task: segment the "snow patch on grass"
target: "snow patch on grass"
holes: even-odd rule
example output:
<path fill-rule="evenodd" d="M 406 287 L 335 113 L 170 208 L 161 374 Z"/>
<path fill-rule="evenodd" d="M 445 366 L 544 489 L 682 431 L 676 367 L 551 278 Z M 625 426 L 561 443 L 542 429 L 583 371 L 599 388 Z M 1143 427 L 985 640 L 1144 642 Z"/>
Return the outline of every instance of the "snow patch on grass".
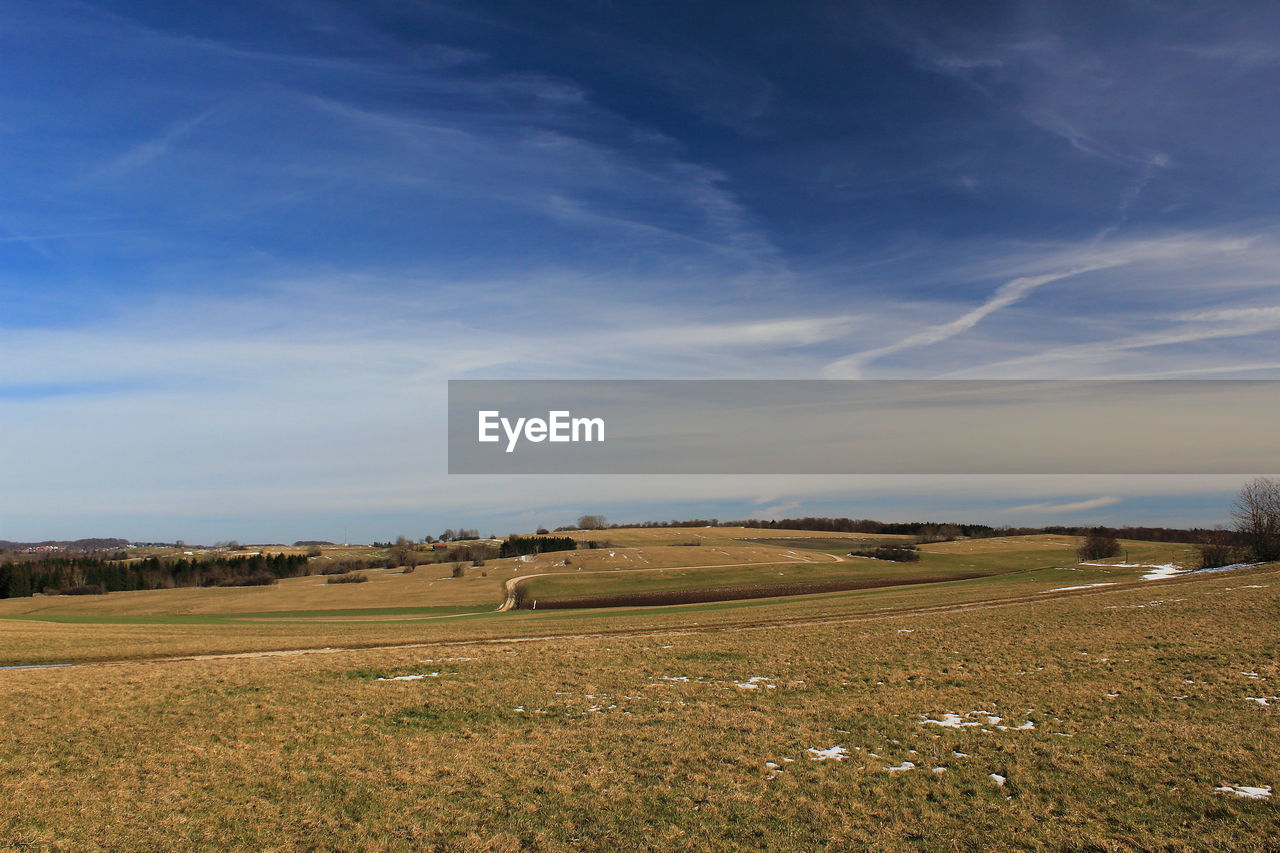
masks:
<path fill-rule="evenodd" d="M 1241 797 L 1250 799 L 1261 800 L 1270 798 L 1272 794 L 1272 790 L 1271 786 L 1256 787 L 1247 786 L 1227 785 L 1225 786 L 1215 787 L 1215 791 L 1221 793 L 1229 793 Z"/>
<path fill-rule="evenodd" d="M 1198 570 L 1201 573 L 1214 573 L 1255 567 L 1264 565 L 1264 563 L 1247 563 L 1235 564 L 1218 567 L 1206 568 Z M 1264 588 L 1262 587 L 1244 587 L 1247 588 Z"/>
<path fill-rule="evenodd" d="M 1102 587 L 1113 585 L 1117 585 L 1118 582 L 1103 582 L 1097 583 L 1064 587 L 1043 591 L 1045 592 L 1068 591 Z"/>
<path fill-rule="evenodd" d="M 849 753 L 845 747 L 837 745 L 826 749 L 809 748 L 806 750 L 810 759 L 815 761 L 832 760 L 841 761 L 848 757 Z"/>
<path fill-rule="evenodd" d="M 999 724 L 1003 718 L 985 711 L 972 711 L 965 714 L 946 713 L 942 715 L 940 719 L 931 719 L 925 715 L 921 715 L 920 725 L 934 725 L 946 728 L 957 728 Z M 973 719 L 981 717 L 986 719 Z"/>
<path fill-rule="evenodd" d="M 1002 726 L 1004 725 L 997 726 L 998 729 L 1008 731 L 1018 731 L 1031 730 L 1035 729 L 1035 723 L 1029 720 L 1017 726 Z"/>

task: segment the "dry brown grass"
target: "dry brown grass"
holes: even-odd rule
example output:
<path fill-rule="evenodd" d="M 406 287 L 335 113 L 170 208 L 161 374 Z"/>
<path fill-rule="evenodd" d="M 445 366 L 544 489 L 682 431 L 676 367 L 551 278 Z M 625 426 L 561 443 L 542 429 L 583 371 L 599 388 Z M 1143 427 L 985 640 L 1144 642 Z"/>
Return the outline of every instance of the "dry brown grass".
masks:
<path fill-rule="evenodd" d="M 226 660 L 130 664 L 0 673 L 6 720 L 0 741 L 0 841 L 14 848 L 80 850 L 630 851 L 634 850 L 923 851 L 987 850 L 1214 851 L 1264 850 L 1280 833 L 1277 805 L 1214 793 L 1217 785 L 1280 785 L 1279 711 L 1244 699 L 1280 693 L 1280 572 L 1271 570 L 1193 579 L 987 610 L 880 618 L 876 621 L 713 633 L 579 639 Z M 920 721 L 977 709 L 1035 729 L 939 728 Z M 812 761 L 806 749 L 845 746 L 848 761 Z M 719 610 L 683 618 L 684 631 Z M 411 682 L 376 680 L 409 673 L 428 676 Z M 771 613 L 796 612 L 792 602 L 768 606 Z M 915 770 L 885 772 L 907 760 Z M 764 676 L 755 690 L 736 686 Z"/>

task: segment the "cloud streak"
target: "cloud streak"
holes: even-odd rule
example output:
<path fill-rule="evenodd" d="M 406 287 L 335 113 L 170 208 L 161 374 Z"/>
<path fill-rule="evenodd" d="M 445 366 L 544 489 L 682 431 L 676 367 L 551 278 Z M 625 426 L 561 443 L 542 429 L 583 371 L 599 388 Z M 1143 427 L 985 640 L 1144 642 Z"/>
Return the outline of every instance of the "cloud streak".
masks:
<path fill-rule="evenodd" d="M 1077 501 L 1056 503 L 1052 502 L 1033 503 L 1009 508 L 1006 512 L 1013 513 L 1060 514 L 1070 514 L 1108 507 L 1121 503 L 1122 499 L 1114 496 L 1105 496 L 1096 498 Z"/>

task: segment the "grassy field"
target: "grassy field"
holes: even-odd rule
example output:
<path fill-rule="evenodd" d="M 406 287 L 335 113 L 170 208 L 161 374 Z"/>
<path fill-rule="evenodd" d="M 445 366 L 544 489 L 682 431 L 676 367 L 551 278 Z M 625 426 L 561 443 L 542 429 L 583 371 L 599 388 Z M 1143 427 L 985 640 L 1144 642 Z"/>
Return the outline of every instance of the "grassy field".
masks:
<path fill-rule="evenodd" d="M 745 566 L 651 571 L 622 575 L 604 571 L 549 574 L 524 580 L 519 584 L 529 599 L 567 599 L 785 583 L 817 583 L 840 580 L 882 581 L 886 585 L 922 580 L 935 581 L 942 578 L 1002 574 L 1068 566 L 1082 578 L 1114 578 L 1115 571 L 1101 566 L 1077 567 L 1074 550 L 1077 543 L 1071 536 L 1034 536 L 937 543 L 923 546 L 920 563 L 898 563 L 862 558 L 839 559 L 851 546 L 833 547 L 836 540 L 820 537 L 808 538 L 813 548 L 828 554 L 828 559 L 802 563 L 777 563 Z M 1112 562 L 1157 564 L 1174 563 L 1194 565 L 1196 549 L 1174 544 L 1127 541 L 1122 543 L 1125 555 Z M 772 538 L 764 541 L 800 557 L 809 554 L 800 544 L 807 540 Z M 1140 574 L 1132 570 L 1119 576 L 1128 581 Z"/>
<path fill-rule="evenodd" d="M 1280 570 L 1274 567 L 1138 582 L 1133 570 L 1067 567 L 915 588 L 629 612 L 483 615 L 417 623 L 304 625 L 330 639 L 400 636 L 408 624 L 433 633 L 413 648 L 82 666 L 0 672 L 7 726 L 0 733 L 0 849 L 66 850 L 597 851 L 738 849 L 791 851 L 1268 850 L 1280 842 L 1280 813 L 1275 800 L 1250 800 L 1217 788 L 1280 786 L 1280 647 Z M 107 649 L 138 642 L 137 630 L 171 651 L 182 632 L 248 631 L 241 644 L 300 627 L 282 624 L 103 625 L 7 620 L 0 622 L 0 644 L 47 629 L 46 656 L 56 650 L 55 632 L 90 633 Z M 508 634 L 576 630 L 578 635 L 530 641 L 475 642 L 494 627 Z M 977 559 L 972 542 L 928 547 L 955 560 Z M 1117 585 L 1049 594 L 1066 579 Z M 628 629 L 653 633 L 587 635 L 587 631 Z"/>
<path fill-rule="evenodd" d="M 803 564 L 782 563 L 740 567 L 689 569 L 662 569 L 622 574 L 610 572 L 548 575 L 526 579 L 520 586 L 529 600 L 575 600 L 579 599 L 733 588 L 742 589 L 754 586 L 805 585 L 844 581 L 860 581 L 871 587 L 958 577 L 972 572 L 950 568 L 936 568 L 931 564 L 896 564 L 883 561 L 850 559 L 846 561 Z"/>
<path fill-rule="evenodd" d="M 444 566 L 421 566 L 408 576 L 396 570 L 370 570 L 368 584 L 327 585 L 321 576 L 287 579 L 268 587 L 178 589 L 93 596 L 41 596 L 0 601 L 0 666 L 313 648 L 323 646 L 371 646 L 587 631 L 635 631 L 694 623 L 731 626 L 768 620 L 787 621 L 874 613 L 926 604 L 951 605 L 1030 595 L 1071 586 L 1137 583 L 1143 569 L 1076 566 L 1071 537 L 1019 537 L 926 545 L 921 563 L 899 564 L 852 558 L 838 563 L 832 553 L 748 543 L 733 537 L 753 531 L 717 528 L 721 540 L 699 547 L 671 545 L 688 530 L 641 530 L 654 545 L 545 554 L 529 559 L 494 560 L 460 578 L 450 578 Z M 909 586 L 714 604 L 576 611 L 495 613 L 506 581 L 548 572 L 556 574 L 530 580 L 644 587 L 659 578 L 685 587 L 722 585 L 726 578 L 771 581 L 825 575 L 852 577 L 907 573 L 919 576 L 987 574 L 991 576 L 934 584 L 926 597 Z M 1162 563 L 1190 559 L 1192 551 L 1184 546 L 1128 542 L 1129 562 Z M 655 572 L 660 566 L 698 566 L 694 569 Z"/>

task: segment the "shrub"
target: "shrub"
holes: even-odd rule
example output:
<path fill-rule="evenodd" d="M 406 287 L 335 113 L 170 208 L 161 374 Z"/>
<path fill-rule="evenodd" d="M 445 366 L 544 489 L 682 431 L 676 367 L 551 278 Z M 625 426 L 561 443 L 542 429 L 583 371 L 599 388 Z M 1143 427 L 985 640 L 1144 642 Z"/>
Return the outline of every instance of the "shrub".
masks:
<path fill-rule="evenodd" d="M 868 558 L 898 562 L 918 562 L 921 558 L 919 551 L 914 545 L 907 544 L 892 546 L 883 546 L 875 548 L 849 552 L 848 556 L 868 557 Z"/>
<path fill-rule="evenodd" d="M 401 574 L 413 574 L 417 568 L 414 565 L 406 565 L 401 569 Z"/>
<path fill-rule="evenodd" d="M 1100 531 L 1092 531 L 1084 540 L 1076 552 L 1081 562 L 1092 561 L 1114 558 L 1120 554 L 1121 547 L 1118 539 Z"/>
<path fill-rule="evenodd" d="M 314 558 L 322 555 L 322 549 L 319 547 L 309 547 L 306 552 L 306 556 Z"/>
<path fill-rule="evenodd" d="M 465 576 L 466 566 L 460 563 L 453 565 L 451 577 L 456 578 L 461 578 Z"/>
<path fill-rule="evenodd" d="M 340 560 L 326 566 L 320 570 L 319 574 L 324 575 L 338 575 L 348 573 L 366 568 L 367 564 L 356 560 Z"/>
<path fill-rule="evenodd" d="M 85 584 L 67 588 L 60 591 L 60 595 L 105 595 L 107 591 L 101 584 Z"/>
<path fill-rule="evenodd" d="M 1237 550 L 1228 545 L 1219 543 L 1201 545 L 1200 552 L 1200 568 L 1215 568 L 1239 563 Z"/>
<path fill-rule="evenodd" d="M 351 572 L 342 574 L 330 575 L 327 580 L 328 584 L 360 583 L 367 582 L 368 578 L 364 574 L 357 572 Z"/>

